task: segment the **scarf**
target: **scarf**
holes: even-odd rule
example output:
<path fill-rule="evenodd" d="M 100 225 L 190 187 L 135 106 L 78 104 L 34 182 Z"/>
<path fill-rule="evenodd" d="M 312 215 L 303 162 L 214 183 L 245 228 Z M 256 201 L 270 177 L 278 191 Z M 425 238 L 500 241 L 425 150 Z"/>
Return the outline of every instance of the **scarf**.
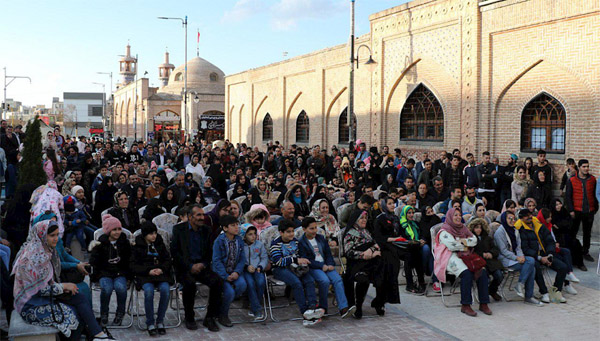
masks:
<path fill-rule="evenodd" d="M 537 218 L 552 234 L 552 224 L 547 222 L 542 213 L 541 210 L 540 210 L 537 216 Z"/>
<path fill-rule="evenodd" d="M 30 222 L 32 226 L 34 218 L 48 211 L 50 211 L 56 215 L 57 221 L 59 228 L 59 235 L 62 237 L 64 230 L 62 215 L 60 214 L 64 213 L 64 204 L 63 197 L 59 191 L 58 193 L 56 182 L 52 181 L 48 181 L 46 185 L 39 186 L 33 193 L 30 200 L 31 205 L 31 213 Z"/>
<path fill-rule="evenodd" d="M 516 250 L 517 244 L 516 235 L 516 231 L 514 226 L 510 226 L 507 222 L 507 213 L 505 212 L 501 214 L 501 223 L 509 237 L 511 242 L 512 248 L 514 250 Z"/>
<path fill-rule="evenodd" d="M 533 182 L 530 178 L 530 176 L 528 172 L 526 172 L 526 178 L 523 180 L 520 179 L 518 174 L 519 173 L 515 171 L 513 177 L 514 182 L 518 184 L 519 186 L 527 188 L 527 187 L 533 183 Z"/>
<path fill-rule="evenodd" d="M 55 249 L 49 247 L 46 240 L 49 227 L 58 223 L 49 220 L 45 220 L 35 224 L 34 226 L 30 228 L 28 240 L 17 254 L 13 268 L 12 274 L 15 275 L 14 290 L 13 288 L 15 309 L 20 313 L 24 305 L 36 294 L 42 289 L 52 283 L 54 278 L 59 278 L 61 269 L 59 257 Z"/>
<path fill-rule="evenodd" d="M 456 210 L 455 208 L 450 208 L 447 213 L 444 224 L 443 224 L 441 229 L 449 233 L 456 238 L 469 238 L 473 236 L 473 235 L 468 229 L 462 222 L 458 223 L 458 224 L 453 222 L 453 217 Z"/>
<path fill-rule="evenodd" d="M 411 210 L 415 211 L 413 207 L 409 205 L 405 205 L 402 210 L 400 217 L 400 223 L 401 225 L 405 230 L 407 234 L 410 238 L 412 240 L 419 240 L 418 226 L 414 220 L 408 220 L 407 215 L 408 211 Z"/>
<path fill-rule="evenodd" d="M 322 215 L 319 208 L 322 202 L 326 202 L 328 203 L 327 199 L 323 198 L 315 201 L 312 207 L 311 212 L 308 216 L 314 217 L 317 223 L 317 227 L 323 228 L 326 232 L 328 236 L 335 235 L 338 231 L 338 227 L 337 222 L 331 214 L 327 213 L 324 215 Z"/>

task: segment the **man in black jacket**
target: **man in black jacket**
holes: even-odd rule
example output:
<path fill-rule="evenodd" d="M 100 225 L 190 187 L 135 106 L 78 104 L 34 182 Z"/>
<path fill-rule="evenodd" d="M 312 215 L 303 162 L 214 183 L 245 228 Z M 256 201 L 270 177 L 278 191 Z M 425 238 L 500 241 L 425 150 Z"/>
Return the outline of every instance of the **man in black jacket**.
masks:
<path fill-rule="evenodd" d="M 204 224 L 204 209 L 196 203 L 188 210 L 188 221 L 177 224 L 173 228 L 173 236 L 171 250 L 178 282 L 183 285 L 183 301 L 185 316 L 185 325 L 187 329 L 195 330 L 199 327 L 195 321 L 194 303 L 197 290 L 196 281 L 209 286 L 209 300 L 206 315 L 202 324 L 211 331 L 220 331 L 215 320 L 219 315 L 222 300 L 223 288 L 223 280 L 209 268 L 212 257 L 212 246 L 210 242 L 210 228 Z"/>

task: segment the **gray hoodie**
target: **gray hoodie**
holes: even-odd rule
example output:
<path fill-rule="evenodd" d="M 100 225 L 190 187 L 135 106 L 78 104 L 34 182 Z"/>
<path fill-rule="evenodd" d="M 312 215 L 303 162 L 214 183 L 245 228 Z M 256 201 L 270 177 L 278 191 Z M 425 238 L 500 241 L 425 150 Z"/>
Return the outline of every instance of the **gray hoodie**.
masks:
<path fill-rule="evenodd" d="M 246 260 L 246 266 L 250 265 L 256 268 L 260 267 L 262 269 L 266 268 L 268 261 L 268 254 L 264 245 L 260 240 L 256 240 L 253 244 L 249 245 L 245 243 L 244 247 L 244 251 Z"/>

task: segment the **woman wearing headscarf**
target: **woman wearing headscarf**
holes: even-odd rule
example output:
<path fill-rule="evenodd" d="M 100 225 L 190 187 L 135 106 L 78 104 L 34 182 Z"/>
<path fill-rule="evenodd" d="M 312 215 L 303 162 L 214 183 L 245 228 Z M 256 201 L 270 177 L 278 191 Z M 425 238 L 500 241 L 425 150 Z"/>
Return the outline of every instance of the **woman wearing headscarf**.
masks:
<path fill-rule="evenodd" d="M 439 282 L 433 272 L 434 268 L 432 251 L 432 243 L 431 228 L 437 224 L 441 223 L 441 219 L 438 217 L 430 206 L 426 206 L 422 211 L 421 219 L 419 223 L 420 238 L 426 241 L 422 248 L 424 274 L 432 276 L 433 290 L 438 293 L 441 289 Z"/>
<path fill-rule="evenodd" d="M 385 311 L 384 306 L 386 302 L 382 299 L 387 296 L 384 285 L 384 280 L 385 276 L 383 272 L 380 247 L 367 229 L 368 213 L 363 210 L 355 210 L 350 217 L 348 225 L 342 241 L 344 246 L 343 248 L 347 261 L 347 266 L 344 281 L 344 285 L 348 302 L 351 307 L 355 301 L 356 311 L 353 316 L 358 319 L 362 318 L 362 305 L 371 282 L 376 287 L 376 296 L 371 304 L 376 310 L 379 315 L 384 315 Z M 356 289 L 354 284 L 356 281 Z"/>
<path fill-rule="evenodd" d="M 477 237 L 473 235 L 463 223 L 461 211 L 451 207 L 447 212 L 445 221 L 440 231 L 435 239 L 435 252 L 434 271 L 438 279 L 445 284 L 447 272 L 461 279 L 461 312 L 474 317 L 478 314 L 471 308 L 472 300 L 472 283 L 475 278 L 478 289 L 478 295 L 480 304 L 479 308 L 484 314 L 491 315 L 492 313 L 488 306 L 489 301 L 488 286 L 488 276 L 485 268 L 481 268 L 477 273 L 472 272 L 463 261 L 460 257 L 467 257 L 473 253 L 472 249 L 477 243 Z"/>
<path fill-rule="evenodd" d="M 205 200 L 207 204 L 215 204 L 220 198 L 219 192 L 214 188 L 213 187 L 213 180 L 209 175 L 207 178 L 206 176 L 202 189 L 202 193 Z"/>
<path fill-rule="evenodd" d="M 133 187 L 133 189 L 130 194 L 131 195 L 131 199 L 129 200 L 129 204 L 132 209 L 138 210 L 143 207 L 147 205 L 147 199 L 145 195 L 145 186 L 144 186 L 140 184 Z"/>
<path fill-rule="evenodd" d="M 48 211 L 54 212 L 57 216 L 57 220 L 61 235 L 65 229 L 63 227 L 64 205 L 63 197 L 59 191 L 56 182 L 52 181 L 48 181 L 46 185 L 39 186 L 32 194 L 30 199 L 31 207 L 31 222 L 33 222 L 34 218 Z"/>
<path fill-rule="evenodd" d="M 230 198 L 230 200 L 233 200 L 239 197 L 242 197 L 247 195 L 247 193 L 242 184 L 236 183 L 235 183 L 233 188 L 233 192 Z"/>
<path fill-rule="evenodd" d="M 498 258 L 504 267 L 520 272 L 518 282 L 515 288 L 516 293 L 521 297 L 524 297 L 524 302 L 530 304 L 538 306 L 544 305 L 533 297 L 534 290 L 535 268 L 535 260 L 529 256 L 525 256 L 521 248 L 521 240 L 519 232 L 515 227 L 516 218 L 514 213 L 507 211 L 501 214 L 501 225 L 494 234 L 494 241 L 500 252 Z"/>
<path fill-rule="evenodd" d="M 259 204 L 263 204 L 262 200 L 259 193 L 258 189 L 254 188 L 251 188 L 248 192 L 246 196 L 246 198 L 242 203 L 242 208 L 244 212 L 249 212 L 249 211 L 253 205 Z"/>
<path fill-rule="evenodd" d="M 468 218 L 467 224 L 468 224 L 472 221 L 478 218 L 480 219 L 484 219 L 488 225 L 491 224 L 491 220 L 486 216 L 486 212 L 485 205 L 482 203 L 477 203 L 474 208 L 469 219 Z"/>
<path fill-rule="evenodd" d="M 118 191 L 114 196 L 114 203 L 113 208 L 109 209 L 108 213 L 119 220 L 124 228 L 128 230 L 132 233 L 139 229 L 140 225 L 140 221 L 139 217 L 138 210 L 132 207 L 129 203 L 129 198 L 127 193 L 123 191 Z"/>
<path fill-rule="evenodd" d="M 161 207 L 162 207 L 169 212 L 174 208 L 172 207 L 178 206 L 179 201 L 178 192 L 173 188 L 166 188 L 161 194 L 159 198 L 160 199 Z"/>
<path fill-rule="evenodd" d="M 401 239 L 396 242 L 398 246 L 406 250 L 404 255 L 405 267 L 405 273 L 407 282 L 406 289 L 407 292 L 420 295 L 424 293 L 426 289 L 424 277 L 423 262 L 423 247 L 426 242 L 419 234 L 419 228 L 414 219 L 415 209 L 409 205 L 405 205 L 402 209 L 399 220 L 400 226 L 400 235 Z M 418 285 L 414 284 L 412 272 L 413 268 L 417 273 Z M 395 203 L 391 197 L 385 210 L 389 210 Z M 391 210 L 387 215 L 394 214 Z"/>
<path fill-rule="evenodd" d="M 354 177 L 353 176 L 353 172 L 352 167 L 348 158 L 344 157 L 342 160 L 340 168 L 337 171 L 337 177 L 343 184 L 347 184 L 348 180 L 349 180 Z"/>
<path fill-rule="evenodd" d="M 99 186 L 95 196 L 94 214 L 94 218 L 95 224 L 93 225 L 100 226 L 101 224 L 101 212 L 113 206 L 114 195 L 117 191 L 117 188 L 113 184 L 112 178 L 108 176 L 104 177 L 101 185 Z"/>
<path fill-rule="evenodd" d="M 205 224 L 211 228 L 211 246 L 213 241 L 217 238 L 221 231 L 220 226 L 220 219 L 221 217 L 229 214 L 230 206 L 231 208 L 231 203 L 225 199 L 220 199 L 212 210 L 205 215 Z"/>
<path fill-rule="evenodd" d="M 161 214 L 165 213 L 165 212 L 160 204 L 160 199 L 156 198 L 151 198 L 148 202 L 148 203 L 141 218 L 141 224 L 145 221 L 152 221 L 152 219 Z"/>
<path fill-rule="evenodd" d="M 573 265 L 584 271 L 588 271 L 583 261 L 583 253 L 582 246 L 578 239 L 572 238 L 570 233 L 572 225 L 572 218 L 560 199 L 557 198 L 552 201 L 551 208 L 553 230 L 558 243 L 567 247 L 571 250 Z"/>
<path fill-rule="evenodd" d="M 330 212 L 330 205 L 327 199 L 323 199 L 319 199 L 314 202 L 311 212 L 308 216 L 314 217 L 317 223 L 317 227 L 322 229 L 326 232 L 326 236 L 330 247 L 338 246 L 337 235 L 339 231 L 339 226 L 334 216 Z"/>
<path fill-rule="evenodd" d="M 545 174 L 542 170 L 538 170 L 533 182 L 527 189 L 525 196 L 527 198 L 532 198 L 536 200 L 538 210 L 542 208 L 550 208 L 552 195 L 549 187 L 547 184 Z"/>
<path fill-rule="evenodd" d="M 396 240 L 401 236 L 401 227 L 399 219 L 393 212 L 395 204 L 394 199 L 389 197 L 381 201 L 382 212 L 375 220 L 373 237 L 381 249 L 381 258 L 384 278 L 383 281 L 385 288 L 384 293 L 385 295 L 384 302 L 396 304 L 400 303 L 400 298 L 398 286 L 398 277 L 400 269 L 400 259 L 405 257 L 407 250 L 396 244 Z"/>
<path fill-rule="evenodd" d="M 514 174 L 514 179 L 511 185 L 512 200 L 518 204 L 520 204 L 525 197 L 525 193 L 530 185 L 533 183 L 530 178 L 529 174 L 524 166 L 518 166 Z"/>
<path fill-rule="evenodd" d="M 294 206 L 295 210 L 294 217 L 305 217 L 310 213 L 310 209 L 307 202 L 307 195 L 305 190 L 303 186 L 299 184 L 294 184 L 291 188 L 286 194 L 286 199 L 290 201 Z"/>
<path fill-rule="evenodd" d="M 93 335 L 93 340 L 115 340 L 105 333 L 97 322 L 88 299 L 82 294 L 74 283 L 60 283 L 61 263 L 56 248 L 59 239 L 59 227 L 57 222 L 53 220 L 45 220 L 36 223 L 30 230 L 29 238 L 17 255 L 12 273 L 15 277 L 14 290 L 14 305 L 16 310 L 26 322 L 35 325 L 56 327 L 64 336 L 78 339 L 81 331 L 80 323 L 88 329 L 89 335 Z"/>

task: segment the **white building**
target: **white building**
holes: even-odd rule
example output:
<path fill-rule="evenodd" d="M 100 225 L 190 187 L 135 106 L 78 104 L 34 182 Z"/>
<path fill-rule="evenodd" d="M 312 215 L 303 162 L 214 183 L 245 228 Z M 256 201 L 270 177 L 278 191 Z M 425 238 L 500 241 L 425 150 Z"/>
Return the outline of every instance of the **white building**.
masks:
<path fill-rule="evenodd" d="M 63 92 L 64 131 L 67 135 L 74 136 L 89 136 L 93 133 L 99 133 L 103 132 L 103 106 L 106 94 L 102 93 Z"/>

